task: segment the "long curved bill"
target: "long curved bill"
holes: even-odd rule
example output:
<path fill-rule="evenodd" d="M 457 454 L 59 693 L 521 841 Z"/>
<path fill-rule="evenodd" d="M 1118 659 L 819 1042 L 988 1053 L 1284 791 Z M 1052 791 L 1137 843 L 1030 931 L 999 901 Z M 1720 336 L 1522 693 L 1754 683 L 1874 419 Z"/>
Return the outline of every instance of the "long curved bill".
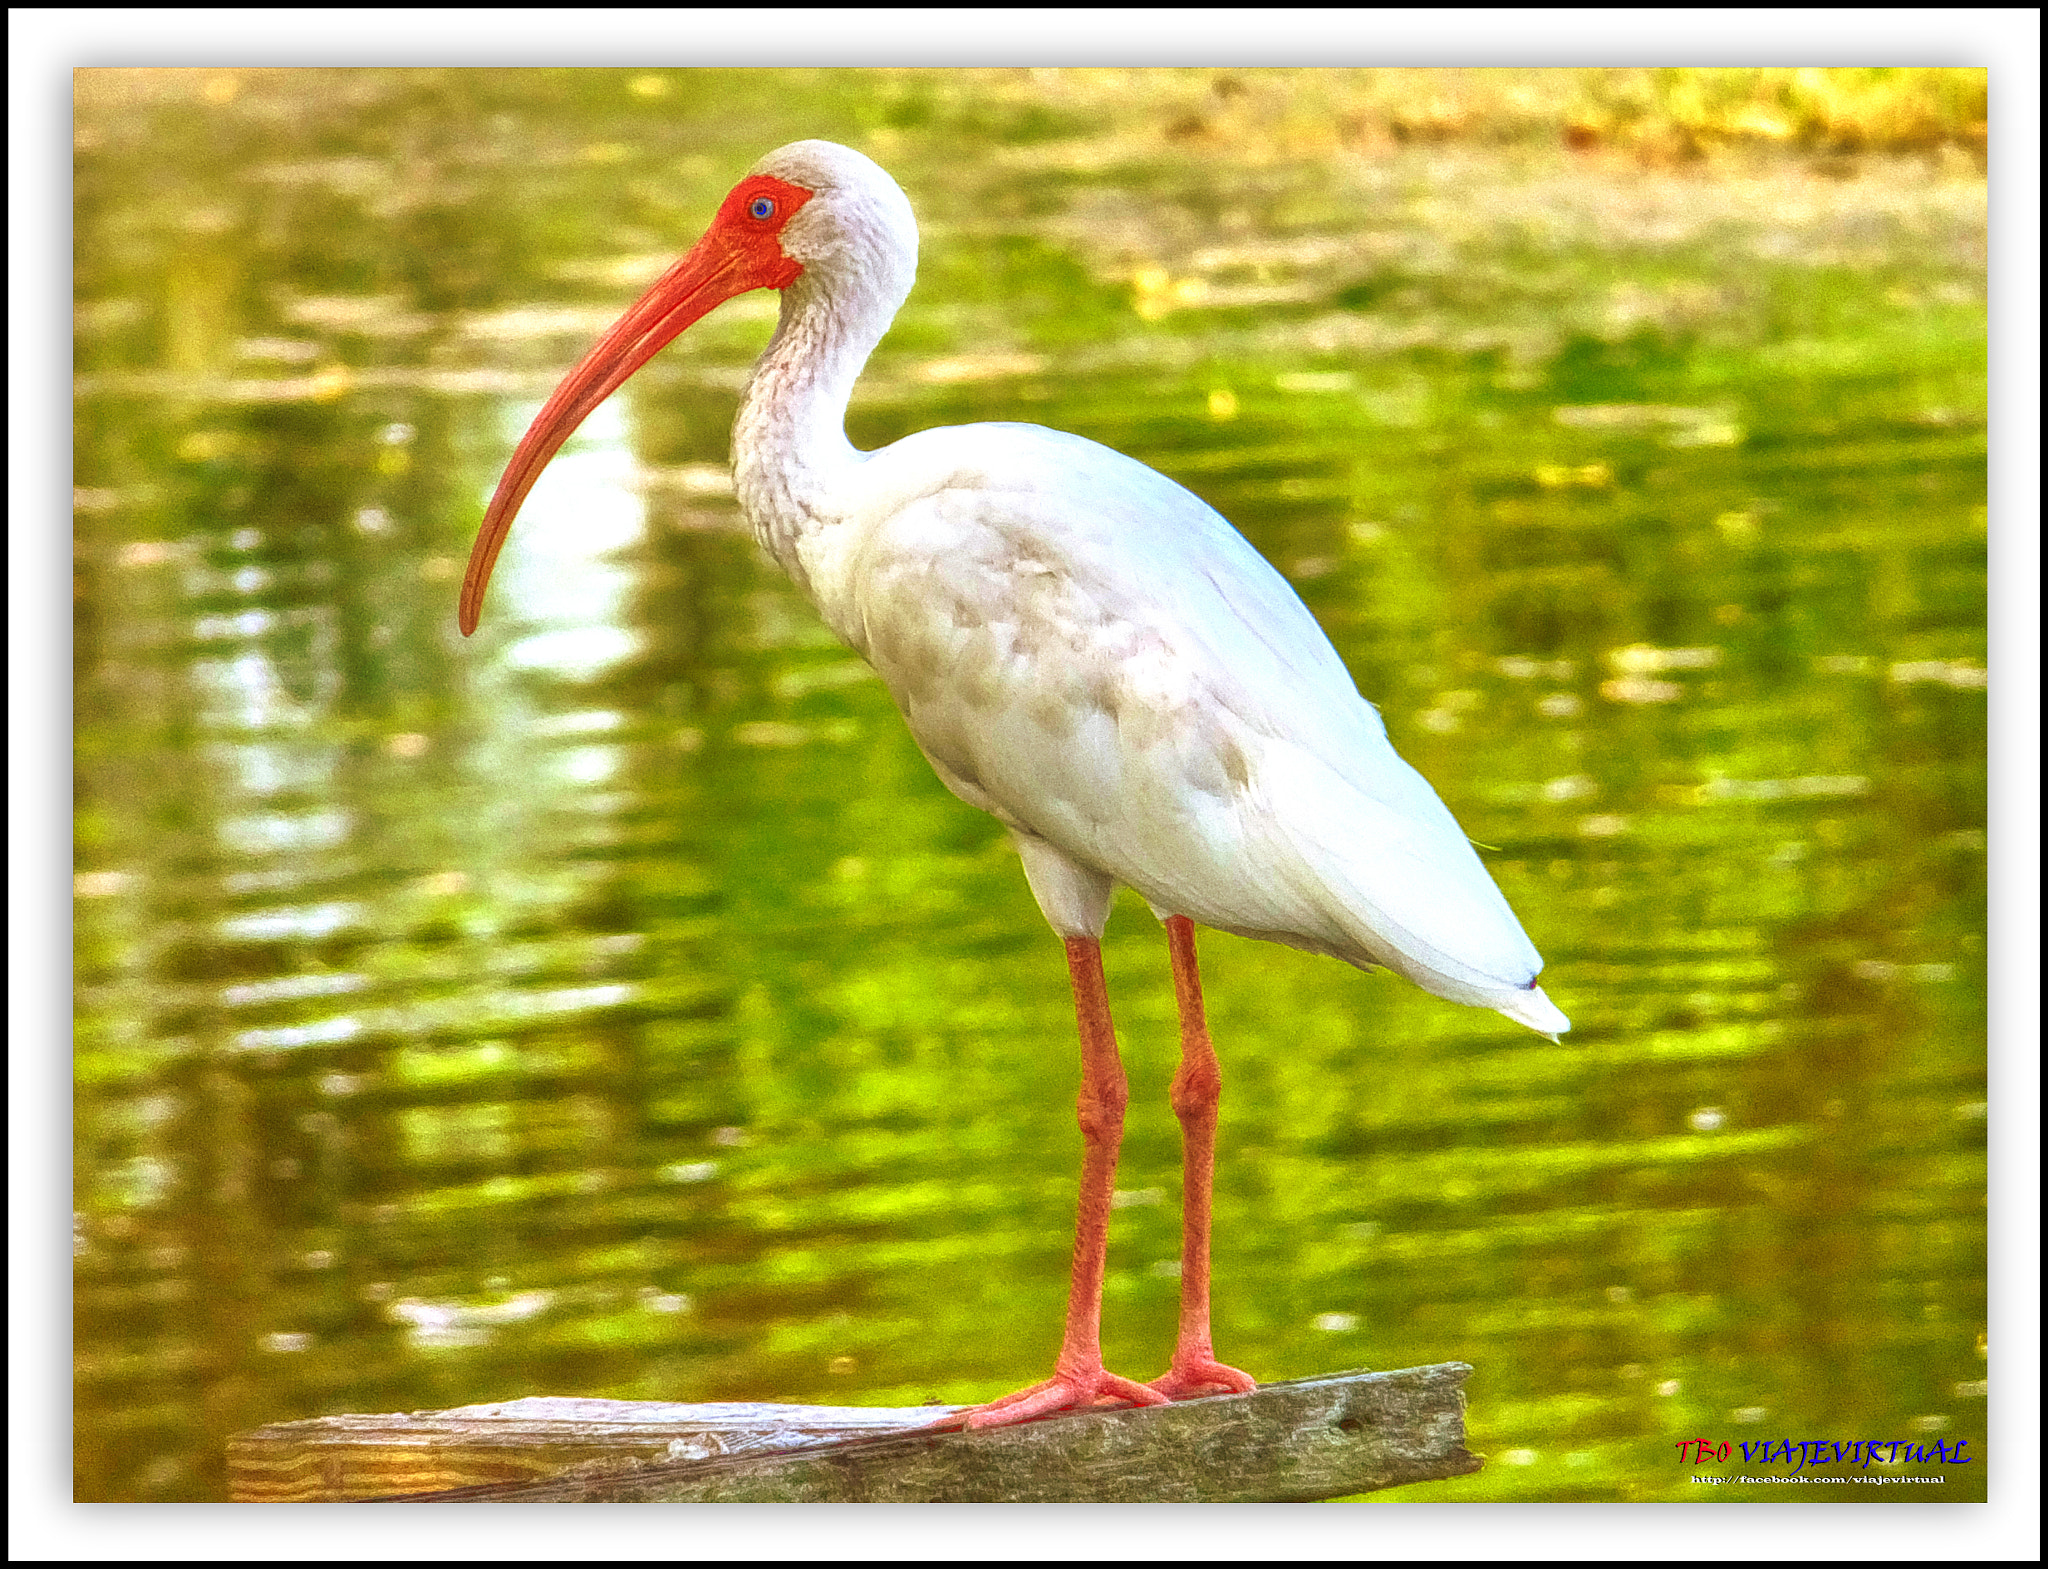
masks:
<path fill-rule="evenodd" d="M 726 299 L 773 281 L 762 276 L 757 257 L 715 227 L 675 264 L 598 341 L 556 389 L 524 435 L 499 482 L 472 549 L 461 592 L 458 624 L 466 637 L 475 630 L 492 569 L 522 503 L 549 461 L 589 414 L 676 336 Z"/>

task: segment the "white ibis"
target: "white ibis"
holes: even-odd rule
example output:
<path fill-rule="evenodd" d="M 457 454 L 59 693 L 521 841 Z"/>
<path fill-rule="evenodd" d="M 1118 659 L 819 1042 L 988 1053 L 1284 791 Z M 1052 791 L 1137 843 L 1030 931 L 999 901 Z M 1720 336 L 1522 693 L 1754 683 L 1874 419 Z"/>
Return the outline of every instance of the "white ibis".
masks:
<path fill-rule="evenodd" d="M 1440 998 L 1492 1009 L 1553 1038 L 1570 1025 L 1535 982 L 1542 961 L 1447 807 L 1393 746 L 1317 622 L 1285 581 L 1218 512 L 1151 468 L 1078 436 L 1018 422 L 931 429 L 864 453 L 843 434 L 851 387 L 913 285 L 918 234 L 909 202 L 888 173 L 857 151 L 811 139 L 771 152 L 728 194 L 706 233 L 585 356 L 544 405 L 504 471 L 472 552 L 459 606 L 462 631 L 473 632 L 492 566 L 528 489 L 577 425 L 664 345 L 721 302 L 757 287 L 782 290 L 779 325 L 741 400 L 731 442 L 738 503 L 760 542 L 812 601 L 828 626 L 877 671 L 944 785 L 1009 828 L 1040 909 L 1065 944 L 1080 1031 L 1083 1156 L 1075 1250 L 1063 1343 L 1051 1378 L 968 1413 L 968 1425 L 1000 1425 L 1090 1404 L 1147 1404 L 1256 1387 L 1213 1355 L 1209 1318 L 1209 1236 L 1219 1071 L 1204 1021 L 1193 934 L 1196 923 L 1398 973 Z M 1099 943 L 1115 884 L 1134 888 L 1166 925 L 1183 1051 L 1170 1096 L 1184 1133 L 1183 1261 L 1179 1335 L 1168 1372 L 1148 1385 L 1106 1371 L 1098 1341 L 1107 1231 L 1127 1094 L 1101 967 Z"/>

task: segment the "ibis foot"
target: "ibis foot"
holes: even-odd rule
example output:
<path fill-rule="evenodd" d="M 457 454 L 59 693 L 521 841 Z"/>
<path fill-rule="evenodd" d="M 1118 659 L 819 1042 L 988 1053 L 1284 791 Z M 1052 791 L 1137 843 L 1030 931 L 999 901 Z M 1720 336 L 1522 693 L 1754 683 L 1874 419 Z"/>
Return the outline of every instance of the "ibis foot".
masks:
<path fill-rule="evenodd" d="M 1116 1408 L 1165 1404 L 1171 1398 L 1149 1386 L 1099 1368 L 1078 1374 L 1058 1373 L 1052 1378 L 967 1411 L 956 1413 L 936 1425 L 942 1427 L 988 1428 L 1017 1424 L 1057 1413 L 1099 1407 Z"/>
<path fill-rule="evenodd" d="M 1167 1373 L 1152 1381 L 1149 1387 L 1172 1401 L 1200 1398 L 1214 1395 L 1251 1393 L 1258 1387 L 1255 1380 L 1243 1372 L 1210 1358 L 1184 1361 L 1177 1359 Z"/>

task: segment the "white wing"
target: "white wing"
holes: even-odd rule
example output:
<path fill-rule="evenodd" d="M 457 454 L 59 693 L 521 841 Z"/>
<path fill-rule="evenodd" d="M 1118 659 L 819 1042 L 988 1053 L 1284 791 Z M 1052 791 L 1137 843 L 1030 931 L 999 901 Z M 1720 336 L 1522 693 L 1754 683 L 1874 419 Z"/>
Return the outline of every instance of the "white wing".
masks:
<path fill-rule="evenodd" d="M 1218 513 L 1161 474 L 1085 439 L 1029 425 L 984 425 L 925 431 L 869 456 L 836 548 L 813 564 L 811 589 L 830 622 L 883 676 L 925 753 L 954 792 L 1079 863 L 1134 888 L 1160 912 L 1398 972 L 1439 996 L 1499 1009 L 1549 1034 L 1568 1026 L 1533 983 L 1542 961 L 1447 808 L 1393 747 L 1320 627 L 1287 583 Z"/>

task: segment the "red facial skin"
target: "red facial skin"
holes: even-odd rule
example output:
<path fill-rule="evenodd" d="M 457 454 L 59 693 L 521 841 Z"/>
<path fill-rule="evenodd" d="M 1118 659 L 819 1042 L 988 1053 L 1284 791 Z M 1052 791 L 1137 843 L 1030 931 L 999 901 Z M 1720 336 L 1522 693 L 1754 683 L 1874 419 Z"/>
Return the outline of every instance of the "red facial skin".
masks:
<path fill-rule="evenodd" d="M 803 269 L 783 251 L 779 236 L 788 221 L 814 193 L 771 176 L 753 175 L 740 182 L 727 196 L 704 236 L 612 326 L 559 385 L 519 443 L 500 480 L 472 550 L 461 593 L 459 623 L 464 636 L 475 631 L 490 574 L 519 508 L 543 469 L 583 420 L 666 344 L 720 303 L 755 288 L 785 289 Z M 766 201 L 769 210 L 757 216 L 756 203 Z"/>

